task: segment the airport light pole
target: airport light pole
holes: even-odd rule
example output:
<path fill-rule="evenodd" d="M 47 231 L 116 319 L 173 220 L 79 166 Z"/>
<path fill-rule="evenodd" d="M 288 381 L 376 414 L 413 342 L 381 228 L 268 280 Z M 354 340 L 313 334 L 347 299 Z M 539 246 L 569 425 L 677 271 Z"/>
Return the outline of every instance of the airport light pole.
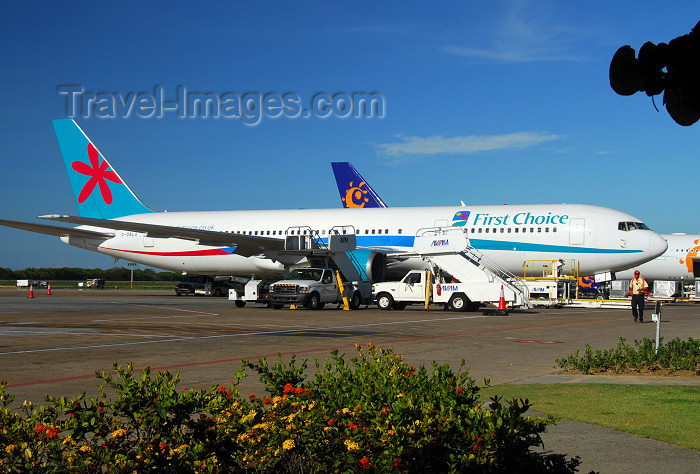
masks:
<path fill-rule="evenodd" d="M 131 281 L 130 288 L 133 289 L 133 273 L 134 269 L 137 265 L 137 263 L 131 262 L 127 263 L 127 265 L 128 266 L 129 266 L 131 270 Z"/>

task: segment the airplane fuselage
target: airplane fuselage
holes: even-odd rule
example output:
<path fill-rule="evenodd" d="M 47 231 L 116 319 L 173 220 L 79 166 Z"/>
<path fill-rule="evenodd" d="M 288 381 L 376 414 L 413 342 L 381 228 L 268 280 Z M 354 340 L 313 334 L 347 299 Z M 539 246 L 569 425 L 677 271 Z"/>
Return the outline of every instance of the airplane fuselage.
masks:
<path fill-rule="evenodd" d="M 335 226 L 353 226 L 356 232 L 358 248 L 368 248 L 388 253 L 411 252 L 415 235 L 422 229 L 447 226 L 460 227 L 467 233 L 472 246 L 499 265 L 518 275 L 522 275 L 524 261 L 531 260 L 572 259 L 578 261 L 581 275 L 622 270 L 645 262 L 661 254 L 666 248 L 666 242 L 657 234 L 647 229 L 620 230 L 619 222 L 640 222 L 634 216 L 614 210 L 597 206 L 559 204 L 551 205 L 456 206 L 353 209 L 265 210 L 185 212 L 161 212 L 126 216 L 117 220 L 231 233 L 231 247 L 209 246 L 191 241 L 136 232 L 110 231 L 116 235 L 108 239 L 81 239 L 62 237 L 63 241 L 72 245 L 166 270 L 215 275 L 280 273 L 284 268 L 272 250 L 258 256 L 242 257 L 230 249 L 235 246 L 236 234 L 259 236 L 281 240 L 295 227 L 307 227 L 318 231 L 322 238 Z M 416 266 L 409 259 L 404 267 Z"/>
<path fill-rule="evenodd" d="M 700 262 L 695 265 L 700 258 L 700 235 L 694 234 L 660 234 L 668 241 L 668 249 L 660 256 L 648 262 L 616 274 L 617 279 L 631 280 L 634 276 L 633 271 L 638 269 L 644 278 L 649 281 L 653 280 L 694 282 L 696 275 L 700 276 Z"/>

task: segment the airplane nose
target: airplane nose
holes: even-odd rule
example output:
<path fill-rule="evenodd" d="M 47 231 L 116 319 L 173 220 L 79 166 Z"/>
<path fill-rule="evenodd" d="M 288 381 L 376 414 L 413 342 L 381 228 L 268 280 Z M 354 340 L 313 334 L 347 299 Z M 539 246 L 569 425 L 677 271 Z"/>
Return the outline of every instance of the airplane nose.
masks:
<path fill-rule="evenodd" d="M 650 236 L 649 247 L 648 253 L 651 258 L 655 258 L 661 255 L 666 251 L 668 246 L 668 242 L 660 235 L 656 233 L 652 233 Z"/>

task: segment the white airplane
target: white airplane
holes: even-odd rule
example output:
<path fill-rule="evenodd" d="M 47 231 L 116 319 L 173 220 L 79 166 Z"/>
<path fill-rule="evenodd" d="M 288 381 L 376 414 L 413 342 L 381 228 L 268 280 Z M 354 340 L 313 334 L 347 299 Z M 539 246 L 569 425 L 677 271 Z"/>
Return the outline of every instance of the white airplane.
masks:
<path fill-rule="evenodd" d="M 696 234 L 673 233 L 660 235 L 667 240 L 668 248 L 662 255 L 648 262 L 624 271 L 616 272 L 615 278 L 621 280 L 631 280 L 634 276 L 634 270 L 639 270 L 642 276 L 649 281 L 659 280 L 666 281 L 680 281 L 684 283 L 694 282 L 696 277 L 700 277 L 700 235 Z"/>
<path fill-rule="evenodd" d="M 458 227 L 468 234 L 472 246 L 497 264 L 517 275 L 522 275 L 524 260 L 576 259 L 581 275 L 611 272 L 639 265 L 660 255 L 667 249 L 666 241 L 633 216 L 616 210 L 596 206 L 563 204 L 545 205 L 412 207 L 336 209 L 259 210 L 184 212 L 154 212 L 141 202 L 73 120 L 61 119 L 53 122 L 80 216 L 48 215 L 40 218 L 77 224 L 73 227 L 0 220 L 1 225 L 57 236 L 70 245 L 166 270 L 209 275 L 262 274 L 280 274 L 287 265 L 302 263 L 305 259 L 281 254 L 286 236 L 299 234 L 303 227 L 316 230 L 323 239 L 335 226 L 354 226 L 358 248 L 354 253 L 374 282 L 381 281 L 388 268 L 392 275 L 401 275 L 416 265 L 415 260 L 389 256 L 412 251 L 414 237 L 420 229 L 448 226 Z"/>

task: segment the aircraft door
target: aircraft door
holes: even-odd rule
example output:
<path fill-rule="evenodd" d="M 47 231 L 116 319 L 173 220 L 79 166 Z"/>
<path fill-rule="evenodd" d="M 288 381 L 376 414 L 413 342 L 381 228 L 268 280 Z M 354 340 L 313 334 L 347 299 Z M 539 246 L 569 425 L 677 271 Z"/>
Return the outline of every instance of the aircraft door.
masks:
<path fill-rule="evenodd" d="M 570 245 L 583 245 L 585 242 L 585 218 L 574 218 L 570 220 Z"/>
<path fill-rule="evenodd" d="M 447 227 L 450 225 L 447 219 L 439 219 L 434 221 L 434 227 L 439 228 L 443 227 Z"/>

